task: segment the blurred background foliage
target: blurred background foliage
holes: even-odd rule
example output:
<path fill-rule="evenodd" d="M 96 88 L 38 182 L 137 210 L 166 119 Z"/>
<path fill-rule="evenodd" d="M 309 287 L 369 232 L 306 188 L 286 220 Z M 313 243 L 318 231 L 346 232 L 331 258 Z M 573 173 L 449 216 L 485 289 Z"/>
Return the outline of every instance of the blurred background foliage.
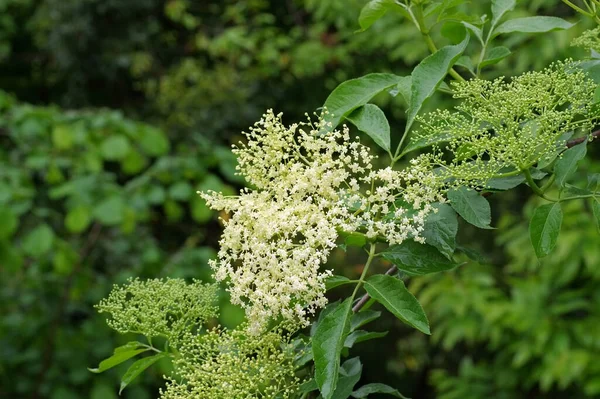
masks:
<path fill-rule="evenodd" d="M 233 193 L 244 184 L 234 173 L 235 163 L 228 146 L 269 107 L 284 112 L 289 123 L 318 108 L 333 88 L 342 81 L 371 72 L 406 74 L 428 52 L 414 28 L 397 16 L 388 15 L 366 32 L 356 35 L 358 14 L 365 0 L 128 0 L 0 0 L 0 281 L 0 398 L 115 398 L 121 369 L 98 376 L 86 371 L 124 341 L 112 333 L 92 306 L 130 276 L 209 279 L 207 260 L 215 255 L 220 229 L 216 216 L 194 193 L 208 189 Z M 535 201 L 522 189 L 494 197 L 496 231 L 461 230 L 460 242 L 485 254 L 481 264 L 471 262 L 455 271 L 410 281 L 431 319 L 433 336 L 419 335 L 390 318 L 382 318 L 374 329 L 390 329 L 386 338 L 357 347 L 365 363 L 364 382 L 387 382 L 413 398 L 592 398 L 600 396 L 600 290 L 600 254 L 598 237 L 585 204 L 570 204 L 556 251 L 538 263 L 529 244 L 527 222 Z M 515 35 L 503 40 L 515 53 L 488 71 L 488 78 L 544 67 L 553 60 L 581 54 L 569 47 L 570 40 L 587 26 L 584 21 L 570 31 L 537 36 Z M 127 398 L 153 398 L 169 368 L 168 362 L 148 372 L 122 394 Z M 513 16 L 554 15 L 578 19 L 557 0 L 521 1 Z M 380 99 L 394 130 L 401 131 L 405 109 L 400 99 Z M 333 255 L 332 266 L 350 276 L 360 272 L 360 258 L 345 259 Z M 238 324 L 242 315 L 223 298 L 220 322 L 226 325 Z M 489 12 L 489 3 L 476 1 L 461 6 L 457 11 L 477 16 Z M 457 31 L 450 20 L 436 26 L 435 39 L 446 43 Z M 598 147 L 591 146 L 587 169 L 598 171 Z M 439 95 L 428 107 L 447 106 L 450 99 Z"/>

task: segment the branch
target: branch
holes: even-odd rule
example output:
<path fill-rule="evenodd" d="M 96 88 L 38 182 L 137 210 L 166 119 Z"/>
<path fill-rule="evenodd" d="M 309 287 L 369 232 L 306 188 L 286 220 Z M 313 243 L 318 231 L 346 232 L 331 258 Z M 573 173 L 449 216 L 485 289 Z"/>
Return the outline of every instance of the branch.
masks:
<path fill-rule="evenodd" d="M 578 144 L 582 143 L 586 140 L 587 136 L 583 136 L 585 137 L 582 137 L 574 139 L 567 141 L 566 145 L 569 149 L 570 148 Z M 591 133 L 591 137 L 596 138 L 600 138 L 600 130 Z"/>

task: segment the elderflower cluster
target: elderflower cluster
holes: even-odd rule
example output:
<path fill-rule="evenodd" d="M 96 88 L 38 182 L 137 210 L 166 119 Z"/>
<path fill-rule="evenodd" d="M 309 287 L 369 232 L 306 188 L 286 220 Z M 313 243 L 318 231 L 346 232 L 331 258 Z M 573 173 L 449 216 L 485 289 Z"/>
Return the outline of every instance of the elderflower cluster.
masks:
<path fill-rule="evenodd" d="M 592 50 L 596 52 L 600 52 L 600 27 L 585 31 L 578 37 L 573 40 L 571 44 L 572 46 L 581 47 L 587 50 Z"/>
<path fill-rule="evenodd" d="M 159 336 L 168 338 L 172 345 L 177 345 L 185 333 L 196 330 L 210 319 L 216 317 L 218 308 L 215 304 L 217 296 L 217 285 L 208 285 L 195 281 L 191 284 L 187 284 L 183 279 L 153 279 L 142 281 L 135 279 L 129 279 L 128 284 L 121 286 L 115 285 L 108 297 L 100 302 L 96 307 L 100 313 L 110 313 L 112 318 L 107 321 L 108 325 L 120 333 L 135 333 L 144 335 L 149 338 Z"/>
<path fill-rule="evenodd" d="M 243 327 L 230 331 L 213 329 L 202 335 L 189 335 L 180 349 L 180 355 L 174 361 L 178 379 L 169 379 L 166 390 L 161 390 L 161 399 L 217 398 L 238 399 L 269 399 L 274 398 L 287 399 L 296 397 L 301 381 L 295 374 L 294 358 L 295 352 L 284 336 L 272 331 L 257 336 L 248 334 Z"/>
<path fill-rule="evenodd" d="M 515 78 L 508 82 L 501 78 L 491 81 L 476 79 L 455 84 L 455 97 L 462 100 L 454 112 L 445 110 L 436 111 L 418 119 L 422 127 L 416 139 L 435 143 L 437 137 L 448 143 L 444 148 L 435 147 L 432 153 L 422 155 L 420 163 L 437 165 L 438 174 L 453 184 L 466 184 L 476 187 L 485 187 L 488 180 L 503 173 L 528 169 L 556 153 L 557 145 L 575 130 L 588 131 L 598 116 L 593 113 L 593 100 L 595 85 L 574 62 L 559 62 L 540 72 L 528 72 Z M 442 156 L 443 149 L 452 153 L 451 161 L 446 161 Z"/>
<path fill-rule="evenodd" d="M 200 193 L 211 208 L 231 213 L 221 239 L 218 260 L 211 262 L 217 281 L 228 280 L 232 303 L 244 306 L 252 333 L 259 334 L 270 319 L 281 317 L 286 320 L 307 324 L 307 317 L 326 304 L 324 280 L 332 273 L 320 270 L 336 243 L 339 232 L 361 232 L 371 239 L 382 238 L 394 245 L 412 237 L 420 242 L 425 215 L 432 210 L 430 202 L 442 200 L 431 173 L 415 164 L 410 170 L 399 172 L 391 169 L 373 170 L 369 149 L 351 138 L 347 126 L 333 132 L 322 117 L 315 125 L 311 122 L 284 126 L 280 116 L 268 111 L 246 135 L 249 142 L 233 149 L 239 160 L 239 171 L 256 188 L 243 190 L 239 196 L 227 197 L 215 192 Z"/>

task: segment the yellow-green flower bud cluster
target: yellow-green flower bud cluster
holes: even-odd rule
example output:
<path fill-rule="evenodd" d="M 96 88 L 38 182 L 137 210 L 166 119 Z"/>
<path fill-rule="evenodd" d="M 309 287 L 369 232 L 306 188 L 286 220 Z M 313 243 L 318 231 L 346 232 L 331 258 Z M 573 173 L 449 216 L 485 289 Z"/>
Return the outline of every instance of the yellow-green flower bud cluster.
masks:
<path fill-rule="evenodd" d="M 166 390 L 161 390 L 161 399 L 219 398 L 236 399 L 287 399 L 296 397 L 301 380 L 296 376 L 293 360 L 296 353 L 285 337 L 278 332 L 270 331 L 260 335 L 249 335 L 244 326 L 231 331 L 212 330 L 201 336 L 188 335 L 180 349 L 180 356 L 174 362 L 178 378 L 169 380 Z"/>
<path fill-rule="evenodd" d="M 587 50 L 592 50 L 600 53 L 600 27 L 585 31 L 579 37 L 575 38 L 572 42 L 572 46 L 581 47 Z"/>
<path fill-rule="evenodd" d="M 306 324 L 309 316 L 326 304 L 324 280 L 332 273 L 319 269 L 335 246 L 339 231 L 364 233 L 370 238 L 382 237 L 394 245 L 409 237 L 420 240 L 425 214 L 431 210 L 430 202 L 442 199 L 437 191 L 428 186 L 432 175 L 428 169 L 414 167 L 410 171 L 398 172 L 390 168 L 374 171 L 369 149 L 351 138 L 347 127 L 333 131 L 321 117 L 316 124 L 309 122 L 285 127 L 280 116 L 269 110 L 247 135 L 248 143 L 234 149 L 239 161 L 239 171 L 256 189 L 244 190 L 239 196 L 225 197 L 217 193 L 200 193 L 211 208 L 231 212 L 231 218 L 225 221 L 225 229 L 221 240 L 218 261 L 211 262 L 217 281 L 229 279 L 231 301 L 244 307 L 253 333 L 259 334 L 270 319 L 280 317 Z M 407 203 L 416 211 L 410 213 L 406 208 Z"/>
<path fill-rule="evenodd" d="M 110 327 L 121 333 L 132 333 L 141 334 L 149 338 L 161 336 L 168 339 L 171 345 L 178 345 L 183 335 L 188 332 L 195 331 L 210 319 L 217 316 L 218 308 L 215 304 L 218 294 L 216 285 L 210 285 L 195 281 L 191 284 L 187 284 L 183 279 L 153 279 L 142 281 L 138 279 L 130 279 L 127 285 L 120 286 L 116 284 L 108 297 L 100 302 L 96 307 L 100 313 L 108 313 L 112 316 L 107 322 Z"/>

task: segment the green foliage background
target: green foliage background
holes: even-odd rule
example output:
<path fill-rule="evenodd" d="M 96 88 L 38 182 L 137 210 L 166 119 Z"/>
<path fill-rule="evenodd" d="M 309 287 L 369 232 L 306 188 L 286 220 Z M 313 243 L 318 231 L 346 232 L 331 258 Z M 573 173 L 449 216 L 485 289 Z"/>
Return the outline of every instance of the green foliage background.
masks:
<path fill-rule="evenodd" d="M 209 189 L 233 193 L 244 183 L 234 174 L 235 162 L 227 147 L 270 106 L 285 113 L 285 120 L 294 122 L 321 105 L 331 90 L 342 81 L 371 72 L 407 73 L 428 51 L 413 27 L 397 16 L 387 16 L 365 33 L 354 34 L 363 0 L 248 0 L 244 1 L 138 0 L 0 0 L 0 282 L 0 397 L 31 398 L 116 398 L 120 369 L 98 376 L 87 371 L 122 342 L 91 307 L 109 292 L 112 285 L 132 277 L 176 277 L 208 279 L 207 259 L 214 257 L 220 229 L 216 216 L 194 192 Z M 381 320 L 375 330 L 390 329 L 387 338 L 362 344 L 363 382 L 386 382 L 414 398 L 591 398 L 600 396 L 600 290 L 600 241 L 585 205 L 573 203 L 565 215 L 561 237 L 553 254 L 538 263 L 529 241 L 526 225 L 535 203 L 523 189 L 494 197 L 496 230 L 483 232 L 464 229 L 459 244 L 477 248 L 486 259 L 451 272 L 410 281 L 431 319 L 432 337 L 413 332 L 390 317 Z M 541 68 L 574 52 L 568 42 L 586 27 L 582 22 L 569 32 L 506 39 L 519 51 L 489 70 L 489 77 Z M 143 376 L 122 394 L 127 398 L 153 398 L 170 366 L 167 361 Z M 576 18 L 556 0 L 522 1 L 514 15 L 554 15 Z M 390 118 L 393 130 L 402 131 L 404 107 L 399 98 L 379 102 Z M 222 324 L 237 325 L 242 315 L 223 298 Z M 355 277 L 359 271 L 337 254 L 331 258 L 337 273 Z M 598 146 L 591 146 L 585 170 L 600 171 Z M 463 9 L 471 14 L 488 12 L 488 2 L 472 2 Z M 451 24 L 434 35 L 453 35 Z M 436 99 L 429 106 L 444 106 L 443 99 Z"/>

